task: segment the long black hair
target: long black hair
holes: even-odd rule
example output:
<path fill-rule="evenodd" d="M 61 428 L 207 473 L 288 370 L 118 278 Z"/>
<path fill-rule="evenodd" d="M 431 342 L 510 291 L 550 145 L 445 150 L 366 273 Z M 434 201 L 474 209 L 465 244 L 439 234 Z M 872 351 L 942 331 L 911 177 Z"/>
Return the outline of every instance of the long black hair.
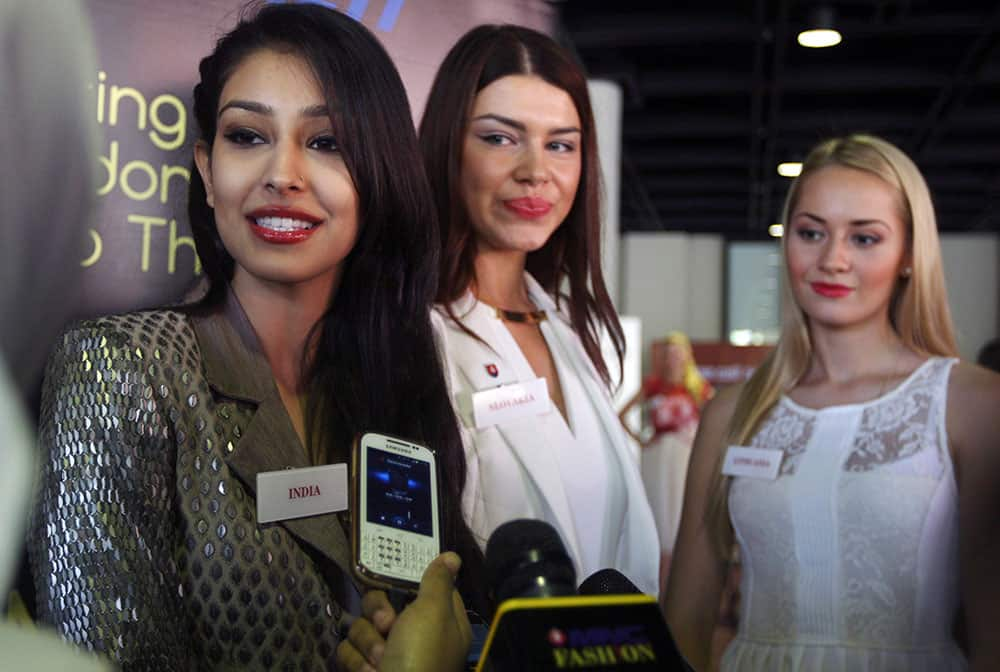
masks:
<path fill-rule="evenodd" d="M 470 115 L 477 93 L 496 80 L 509 75 L 534 75 L 569 94 L 581 119 L 583 160 L 579 186 L 568 216 L 541 248 L 527 255 L 526 268 L 549 294 L 568 304 L 570 320 L 596 370 L 607 385 L 611 378 L 601 352 L 600 331 L 606 331 L 617 354 L 620 368 L 625 346 L 623 331 L 605 285 L 601 269 L 601 180 L 594 119 L 583 69 L 552 38 L 528 28 L 511 25 L 482 25 L 466 33 L 449 51 L 437 73 L 420 125 L 420 143 L 441 221 L 443 253 L 437 297 L 455 321 L 449 305 L 464 294 L 474 278 L 475 236 L 463 199 L 459 197 L 462 153 Z M 568 297 L 560 294 L 565 284 L 569 288 Z"/>
<path fill-rule="evenodd" d="M 346 461 L 353 438 L 367 430 L 381 431 L 421 442 L 435 449 L 441 467 L 443 547 L 457 551 L 464 559 L 459 585 L 468 602 L 488 611 L 483 596 L 482 553 L 462 517 L 460 502 L 466 475 L 464 452 L 430 321 L 430 309 L 435 295 L 439 249 L 437 221 L 402 80 L 384 49 L 365 27 L 341 13 L 312 4 L 273 4 L 254 10 L 218 42 L 214 52 L 200 62 L 200 83 L 194 88 L 194 113 L 202 140 L 211 146 L 215 137 L 218 104 L 223 86 L 245 57 L 264 49 L 297 55 L 307 63 L 324 93 L 335 137 L 358 193 L 359 237 L 344 263 L 341 279 L 326 311 L 311 333 L 312 357 L 302 365 L 308 392 L 307 423 L 310 429 L 310 451 L 315 462 Z M 197 170 L 192 170 L 188 205 L 193 237 L 211 286 L 201 306 L 215 306 L 224 298 L 235 264 L 218 235 L 213 210 L 207 205 L 205 187 Z"/>

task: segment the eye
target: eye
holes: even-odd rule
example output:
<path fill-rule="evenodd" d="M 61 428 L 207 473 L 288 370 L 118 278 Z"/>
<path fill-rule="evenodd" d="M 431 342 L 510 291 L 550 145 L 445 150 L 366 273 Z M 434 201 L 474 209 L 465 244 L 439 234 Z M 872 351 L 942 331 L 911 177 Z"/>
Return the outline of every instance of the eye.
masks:
<path fill-rule="evenodd" d="M 548 148 L 557 152 L 566 153 L 570 153 L 575 151 L 576 147 L 574 143 L 567 141 L 559 140 L 557 141 L 552 141 L 548 143 Z"/>
<path fill-rule="evenodd" d="M 881 242 L 881 238 L 877 235 L 865 233 L 858 233 L 853 236 L 853 239 L 858 246 L 865 247 L 871 246 Z"/>
<path fill-rule="evenodd" d="M 228 141 L 239 146 L 248 146 L 262 144 L 265 142 L 264 138 L 257 132 L 247 128 L 237 128 L 224 133 L 224 138 Z"/>
<path fill-rule="evenodd" d="M 823 232 L 818 229 L 807 227 L 798 227 L 795 232 L 796 236 L 807 242 L 814 242 L 820 240 L 823 236 Z"/>
<path fill-rule="evenodd" d="M 339 151 L 339 147 L 335 137 L 329 134 L 325 134 L 323 135 L 317 136 L 310 140 L 308 144 L 309 148 L 324 152 L 335 152 Z"/>
<path fill-rule="evenodd" d="M 485 133 L 478 136 L 487 144 L 498 146 L 503 146 L 513 144 L 513 139 L 512 139 L 506 135 L 499 133 Z"/>

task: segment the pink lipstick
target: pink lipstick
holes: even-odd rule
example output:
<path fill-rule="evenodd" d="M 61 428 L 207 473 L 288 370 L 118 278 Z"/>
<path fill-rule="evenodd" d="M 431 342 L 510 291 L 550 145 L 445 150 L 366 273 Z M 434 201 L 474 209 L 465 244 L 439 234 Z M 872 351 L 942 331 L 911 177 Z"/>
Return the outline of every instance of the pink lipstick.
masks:
<path fill-rule="evenodd" d="M 837 284 L 814 282 L 810 285 L 815 293 L 828 298 L 841 298 L 849 294 L 854 290 L 850 287 Z"/>
<path fill-rule="evenodd" d="M 552 203 L 543 198 L 535 197 L 521 197 L 523 198 L 510 199 L 504 201 L 504 206 L 518 216 L 525 219 L 537 219 L 547 214 L 552 208 Z"/>

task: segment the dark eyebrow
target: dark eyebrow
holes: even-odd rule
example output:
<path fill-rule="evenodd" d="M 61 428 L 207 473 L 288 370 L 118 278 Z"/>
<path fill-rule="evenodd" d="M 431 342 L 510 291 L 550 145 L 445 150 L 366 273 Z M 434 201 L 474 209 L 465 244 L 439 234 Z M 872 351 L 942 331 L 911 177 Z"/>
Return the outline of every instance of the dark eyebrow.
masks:
<path fill-rule="evenodd" d="M 500 123 L 504 124 L 521 131 L 526 131 L 526 126 L 522 122 L 500 115 L 490 113 L 474 117 L 471 121 L 487 120 L 491 119 Z M 555 128 L 548 131 L 549 135 L 573 133 L 583 133 L 578 127 L 566 127 L 564 128 Z"/>
<path fill-rule="evenodd" d="M 300 110 L 299 115 L 305 117 L 330 117 L 329 109 L 326 104 L 316 104 L 304 108 Z"/>
<path fill-rule="evenodd" d="M 254 113 L 267 116 L 273 115 L 273 110 L 270 106 L 254 101 L 242 100 L 236 99 L 228 102 L 219 109 L 218 116 L 221 116 L 228 109 L 232 108 L 237 109 L 242 109 Z"/>
<path fill-rule="evenodd" d="M 521 131 L 526 131 L 526 126 L 522 123 L 504 116 L 493 114 L 485 114 L 473 118 L 471 121 L 488 120 L 493 120 L 512 127 Z"/>
<path fill-rule="evenodd" d="M 225 110 L 232 108 L 241 109 L 254 113 L 266 116 L 273 116 L 274 112 L 273 108 L 265 104 L 259 102 L 247 100 L 236 99 L 228 102 L 220 108 L 219 113 L 220 117 Z M 325 104 L 316 104 L 300 109 L 299 115 L 305 117 L 326 117 L 330 114 Z"/>

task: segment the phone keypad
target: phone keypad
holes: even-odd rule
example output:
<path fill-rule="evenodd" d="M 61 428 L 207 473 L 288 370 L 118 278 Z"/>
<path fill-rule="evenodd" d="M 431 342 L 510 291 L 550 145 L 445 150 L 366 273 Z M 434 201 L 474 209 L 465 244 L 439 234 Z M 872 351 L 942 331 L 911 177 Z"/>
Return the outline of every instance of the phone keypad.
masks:
<path fill-rule="evenodd" d="M 366 532 L 363 547 L 368 551 L 362 559 L 365 565 L 376 572 L 412 581 L 419 582 L 423 572 L 436 555 L 430 547 L 411 543 L 375 532 Z"/>

